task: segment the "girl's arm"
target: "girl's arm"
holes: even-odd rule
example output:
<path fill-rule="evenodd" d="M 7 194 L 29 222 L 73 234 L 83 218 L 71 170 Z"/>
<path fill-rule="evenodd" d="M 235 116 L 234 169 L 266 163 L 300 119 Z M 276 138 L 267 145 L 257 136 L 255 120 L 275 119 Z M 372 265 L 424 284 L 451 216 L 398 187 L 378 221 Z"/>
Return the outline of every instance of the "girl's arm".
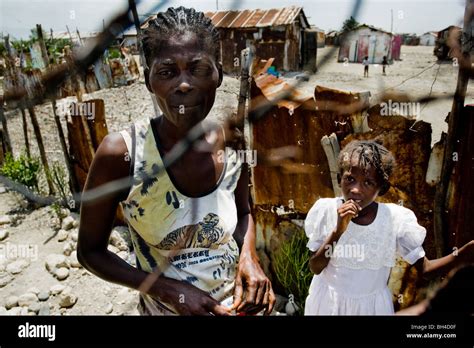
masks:
<path fill-rule="evenodd" d="M 209 315 L 210 312 L 220 315 L 228 314 L 228 310 L 203 291 L 189 284 L 161 276 L 151 277 L 148 273 L 133 267 L 116 255 L 107 249 L 108 243 L 119 202 L 127 198 L 130 187 L 126 188 L 90 202 L 84 202 L 81 206 L 79 237 L 77 249 L 77 256 L 80 263 L 90 272 L 105 280 L 147 293 L 173 305 L 179 313 L 186 314 Z M 128 177 L 130 165 L 127 154 L 127 147 L 120 133 L 111 133 L 104 138 L 97 151 L 90 168 L 84 192 L 110 182 Z M 143 287 L 145 283 L 149 284 L 146 289 Z M 185 301 L 179 301 L 184 297 L 179 295 L 184 295 Z"/>
<path fill-rule="evenodd" d="M 273 309 L 275 302 L 275 298 L 270 281 L 263 271 L 259 263 L 259 259 L 256 253 L 256 233 L 254 221 L 250 212 L 249 189 L 249 177 L 247 164 L 242 164 L 240 177 L 235 190 L 235 198 L 237 209 L 238 221 L 234 236 L 240 249 L 240 255 L 238 268 L 235 285 L 234 302 L 232 308 L 240 312 L 257 313 L 264 309 L 266 314 L 270 314 Z"/>
<path fill-rule="evenodd" d="M 310 256 L 309 265 L 311 271 L 316 274 L 320 274 L 329 262 L 334 250 L 333 250 L 336 244 L 344 232 L 345 232 L 350 221 L 353 217 L 357 216 L 361 208 L 357 203 L 351 200 L 348 200 L 339 207 L 337 212 L 338 214 L 337 226 L 330 234 L 318 250 Z"/>
<path fill-rule="evenodd" d="M 432 278 L 437 276 L 441 276 L 447 274 L 451 270 L 462 264 L 466 263 L 470 263 L 474 262 L 474 240 L 472 240 L 459 249 L 448 255 L 437 259 L 430 260 L 425 257 L 418 260 L 415 264 L 415 266 L 420 274 L 421 274 L 426 278 Z"/>

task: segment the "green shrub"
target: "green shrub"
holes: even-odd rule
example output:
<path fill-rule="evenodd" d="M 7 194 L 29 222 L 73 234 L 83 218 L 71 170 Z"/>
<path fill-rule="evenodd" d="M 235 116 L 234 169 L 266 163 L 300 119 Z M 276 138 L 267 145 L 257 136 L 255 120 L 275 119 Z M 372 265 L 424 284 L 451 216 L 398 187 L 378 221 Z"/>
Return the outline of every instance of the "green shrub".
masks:
<path fill-rule="evenodd" d="M 284 242 L 274 254 L 273 269 L 278 280 L 285 290 L 287 296 L 292 295 L 294 300 L 298 307 L 298 312 L 301 316 L 304 312 L 304 305 L 311 281 L 313 275 L 309 268 L 309 259 L 311 254 L 306 245 L 307 239 L 302 229 L 298 228 L 295 233 L 288 241 Z"/>
<path fill-rule="evenodd" d="M 7 153 L 5 157 L 4 164 L 0 169 L 0 173 L 16 182 L 20 183 L 32 190 L 39 192 L 38 181 L 39 177 L 40 169 L 41 168 L 39 158 L 35 157 L 30 157 L 22 153 L 16 160 L 11 153 Z"/>

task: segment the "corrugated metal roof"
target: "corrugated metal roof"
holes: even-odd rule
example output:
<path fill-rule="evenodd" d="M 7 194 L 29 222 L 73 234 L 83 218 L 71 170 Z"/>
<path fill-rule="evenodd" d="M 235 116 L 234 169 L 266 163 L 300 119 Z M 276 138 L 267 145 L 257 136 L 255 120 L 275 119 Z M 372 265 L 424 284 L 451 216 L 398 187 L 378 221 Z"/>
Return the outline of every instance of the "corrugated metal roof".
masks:
<path fill-rule="evenodd" d="M 303 28 L 309 28 L 310 26 L 302 7 L 292 6 L 284 8 L 263 10 L 259 9 L 249 10 L 248 9 L 244 10 L 213 11 L 205 12 L 205 16 L 211 19 L 214 26 L 221 28 L 255 28 L 285 25 L 293 24 L 299 16 L 301 19 L 301 24 Z M 153 15 L 149 17 L 142 23 L 141 28 L 143 29 L 147 27 L 150 20 L 157 17 Z"/>
<path fill-rule="evenodd" d="M 262 10 L 261 9 L 249 10 L 206 12 L 205 15 L 210 18 L 215 26 L 219 28 L 241 28 L 264 27 L 292 24 L 301 13 L 303 27 L 309 27 L 309 24 L 305 15 L 302 7 L 292 6 L 286 8 Z"/>

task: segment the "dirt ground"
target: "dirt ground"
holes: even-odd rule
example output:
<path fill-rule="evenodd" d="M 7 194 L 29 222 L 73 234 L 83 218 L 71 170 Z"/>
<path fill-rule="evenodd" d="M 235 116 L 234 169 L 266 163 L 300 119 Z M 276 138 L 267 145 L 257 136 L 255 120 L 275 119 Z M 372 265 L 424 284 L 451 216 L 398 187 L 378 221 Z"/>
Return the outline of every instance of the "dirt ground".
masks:
<path fill-rule="evenodd" d="M 137 292 L 103 281 L 77 265 L 74 253 L 66 256 L 65 265 L 57 264 L 58 268 L 67 268 L 57 273 L 47 270 L 45 264 L 48 256 L 69 254 L 68 248 L 74 249 L 77 233 L 78 215 L 70 214 L 72 225 L 45 244 L 44 242 L 55 233 L 53 227 L 57 219 L 50 206 L 32 210 L 26 208 L 26 203 L 20 195 L 0 187 L 0 314 L 63 314 L 136 314 Z M 337 50 L 331 52 L 331 47 L 318 49 L 318 59 L 329 53 L 333 56 L 302 88 L 308 93 L 312 94 L 316 85 L 356 92 L 370 90 L 372 104 L 377 103 L 377 97 L 383 89 L 396 87 L 396 91 L 415 97 L 429 94 L 432 88 L 432 95 L 444 95 L 455 92 L 458 69 L 450 63 L 438 65 L 432 53 L 432 47 L 418 46 L 402 46 L 402 59 L 387 67 L 387 76 L 382 76 L 382 66 L 370 65 L 369 78 L 364 78 L 362 64 L 344 64 L 336 62 Z M 84 99 L 102 98 L 105 102 L 109 133 L 126 128 L 132 122 L 153 115 L 153 107 L 142 78 L 140 81 L 128 86 L 98 91 L 88 95 Z M 36 108 L 49 160 L 63 162 L 62 153 L 54 122 L 50 102 Z M 235 77 L 225 77 L 223 84 L 218 90 L 215 105 L 209 117 L 217 120 L 222 119 L 236 110 L 239 82 Z M 433 130 L 432 143 L 436 142 L 448 127 L 444 120 L 451 108 L 452 98 L 421 106 L 421 119 L 432 124 Z M 14 153 L 18 154 L 24 145 L 20 111 L 11 110 L 6 112 Z M 36 257 L 15 257 L 6 254 L 7 245 L 16 247 L 28 245 L 37 252 Z M 33 154 L 39 155 L 34 139 L 33 129 L 29 124 L 29 136 Z M 124 241 L 115 241 L 114 251 L 132 259 L 127 250 L 118 250 Z M 466 99 L 466 104 L 474 103 L 474 88 L 470 85 Z M 59 280 L 61 272 L 69 274 L 64 280 Z M 57 287 L 58 283 L 66 288 Z"/>

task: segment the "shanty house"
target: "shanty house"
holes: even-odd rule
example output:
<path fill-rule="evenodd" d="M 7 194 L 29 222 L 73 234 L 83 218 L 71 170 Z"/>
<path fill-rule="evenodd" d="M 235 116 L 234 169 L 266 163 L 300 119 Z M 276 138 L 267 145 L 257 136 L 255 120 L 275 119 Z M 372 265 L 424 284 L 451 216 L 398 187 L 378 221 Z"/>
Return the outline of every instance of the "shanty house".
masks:
<path fill-rule="evenodd" d="M 228 11 L 206 12 L 205 14 L 219 30 L 221 41 L 221 59 L 225 73 L 237 73 L 241 70 L 239 64 L 241 51 L 250 44 L 254 44 L 256 51 L 256 56 L 261 59 L 275 58 L 273 65 L 277 70 L 290 71 L 307 70 L 316 71 L 317 40 L 318 32 L 312 30 L 302 7 L 291 6 L 286 8 L 264 10 L 258 9 L 252 10 Z"/>
<path fill-rule="evenodd" d="M 340 62 L 346 61 L 351 62 L 357 62 L 361 63 L 363 59 L 367 56 L 370 63 L 375 63 L 379 64 L 383 62 L 383 57 L 386 56 L 389 61 L 400 59 L 400 51 L 402 39 L 401 36 L 397 36 L 378 28 L 363 24 L 352 30 L 344 33 L 340 39 L 340 46 L 338 60 Z"/>
<path fill-rule="evenodd" d="M 438 32 L 438 36 L 435 43 L 434 53 L 439 60 L 448 60 L 452 58 L 450 54 L 451 53 L 451 49 L 450 45 L 457 40 L 461 45 L 461 38 L 462 28 L 455 26 L 450 26 Z"/>
<path fill-rule="evenodd" d="M 434 46 L 437 36 L 437 32 L 428 32 L 420 36 L 420 40 L 419 45 L 428 46 Z"/>

